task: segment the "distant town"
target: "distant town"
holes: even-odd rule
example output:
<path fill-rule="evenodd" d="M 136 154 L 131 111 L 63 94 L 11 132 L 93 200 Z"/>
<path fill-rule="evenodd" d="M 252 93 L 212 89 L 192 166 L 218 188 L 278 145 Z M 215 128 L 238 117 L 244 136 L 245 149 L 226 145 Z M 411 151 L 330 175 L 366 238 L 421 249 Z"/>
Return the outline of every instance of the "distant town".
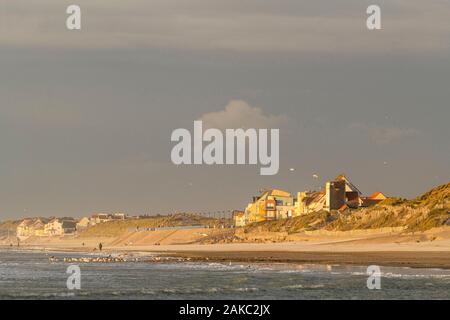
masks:
<path fill-rule="evenodd" d="M 324 187 L 318 191 L 298 191 L 296 197 L 286 191 L 278 189 L 265 190 L 259 195 L 254 197 L 244 210 L 234 210 L 222 211 L 222 217 L 226 218 L 226 212 L 232 213 L 232 227 L 243 227 L 250 224 L 264 221 L 288 219 L 315 212 L 335 210 L 339 211 L 372 206 L 386 199 L 386 195 L 378 191 L 369 196 L 364 196 L 361 192 L 345 175 L 341 174 L 332 180 L 325 183 Z M 55 218 L 26 218 L 17 226 L 16 235 L 19 241 L 32 237 L 58 237 L 74 235 L 95 225 L 112 221 L 120 221 L 134 219 L 148 218 L 148 216 L 130 216 L 125 213 L 95 213 L 88 217 L 77 219 L 71 217 Z"/>
<path fill-rule="evenodd" d="M 94 214 L 90 217 L 84 217 L 78 220 L 72 217 L 56 218 L 46 219 L 48 218 L 26 218 L 17 226 L 16 235 L 19 239 L 24 239 L 33 236 L 42 237 L 46 237 L 70 235 L 75 235 L 77 231 L 81 231 L 89 227 L 97 224 L 115 220 L 136 219 L 140 217 L 130 217 L 123 213 L 105 214 L 107 213 L 101 213 L 97 214 Z"/>

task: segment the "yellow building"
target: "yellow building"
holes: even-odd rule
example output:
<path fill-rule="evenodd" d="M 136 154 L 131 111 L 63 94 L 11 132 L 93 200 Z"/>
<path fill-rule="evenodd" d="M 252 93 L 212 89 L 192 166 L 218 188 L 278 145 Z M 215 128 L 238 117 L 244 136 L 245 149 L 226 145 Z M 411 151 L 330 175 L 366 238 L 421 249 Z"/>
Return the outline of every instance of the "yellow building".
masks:
<path fill-rule="evenodd" d="M 243 211 L 239 211 L 235 210 L 233 213 L 233 218 L 235 227 L 241 227 L 245 226 L 246 222 L 245 221 L 245 212 Z"/>
<path fill-rule="evenodd" d="M 18 226 L 16 230 L 16 233 L 17 237 L 22 238 L 26 238 L 32 236 L 45 236 L 44 225 L 45 227 L 45 225 L 40 218 L 35 220 L 31 219 L 24 219 Z"/>
<path fill-rule="evenodd" d="M 76 222 L 73 220 L 68 220 L 54 219 L 45 225 L 44 229 L 45 235 L 50 236 L 62 236 L 67 234 L 71 234 L 75 233 L 76 229 Z"/>
<path fill-rule="evenodd" d="M 45 223 L 39 219 L 35 220 L 37 221 L 34 221 L 33 225 L 32 225 L 34 236 L 36 236 L 40 237 L 45 236 Z"/>
<path fill-rule="evenodd" d="M 77 231 L 86 229 L 87 228 L 92 225 L 96 225 L 95 224 L 89 217 L 83 217 L 77 222 L 76 227 Z"/>
<path fill-rule="evenodd" d="M 387 198 L 383 193 L 377 192 L 368 197 L 364 197 L 357 187 L 343 174 L 341 174 L 331 181 L 326 182 L 324 188 L 319 191 L 310 191 L 298 192 L 295 200 L 290 193 L 279 189 L 274 189 L 263 192 L 260 196 L 254 197 L 252 202 L 247 205 L 243 216 L 235 216 L 235 223 L 241 225 L 270 220 L 286 219 L 324 210 L 329 212 L 335 210 L 344 210 L 347 208 L 356 208 L 372 206 Z"/>
<path fill-rule="evenodd" d="M 16 233 L 17 237 L 21 238 L 28 237 L 33 235 L 33 231 L 31 227 L 33 223 L 33 220 L 31 219 L 25 219 L 17 226 Z"/>
<path fill-rule="evenodd" d="M 279 189 L 272 189 L 262 193 L 260 196 L 253 198 L 253 202 L 249 203 L 244 213 L 245 224 L 270 220 L 274 220 L 292 217 L 294 214 L 294 199 L 290 193 Z"/>
<path fill-rule="evenodd" d="M 295 203 L 295 216 L 299 216 L 301 215 L 319 211 L 323 209 L 326 203 L 326 197 L 325 192 L 321 191 L 306 191 L 302 192 L 297 192 L 297 200 Z"/>

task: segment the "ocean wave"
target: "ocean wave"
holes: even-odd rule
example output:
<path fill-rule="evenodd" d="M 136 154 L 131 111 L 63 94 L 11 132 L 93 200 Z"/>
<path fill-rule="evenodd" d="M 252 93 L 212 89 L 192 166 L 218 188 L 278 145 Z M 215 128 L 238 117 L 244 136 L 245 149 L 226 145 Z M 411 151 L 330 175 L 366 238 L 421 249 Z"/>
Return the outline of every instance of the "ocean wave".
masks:
<path fill-rule="evenodd" d="M 402 274 L 389 272 L 387 273 L 381 273 L 382 277 L 391 278 L 395 278 L 414 279 L 420 278 L 427 279 L 429 278 L 434 279 L 450 279 L 450 274 Z"/>
<path fill-rule="evenodd" d="M 32 292 L 30 293 L 24 292 L 20 292 L 16 293 L 12 292 L 10 293 L 4 293 L 0 294 L 0 299 L 56 299 L 54 298 L 59 299 L 76 298 L 77 294 L 69 292 L 51 293 Z"/>
<path fill-rule="evenodd" d="M 253 287 L 239 287 L 241 288 L 236 288 L 232 289 L 233 291 L 244 292 L 250 292 L 259 291 L 259 288 Z"/>
<path fill-rule="evenodd" d="M 323 288 L 326 286 L 323 284 L 313 284 L 309 285 L 301 284 L 295 284 L 293 285 L 283 286 L 282 289 L 316 289 Z"/>

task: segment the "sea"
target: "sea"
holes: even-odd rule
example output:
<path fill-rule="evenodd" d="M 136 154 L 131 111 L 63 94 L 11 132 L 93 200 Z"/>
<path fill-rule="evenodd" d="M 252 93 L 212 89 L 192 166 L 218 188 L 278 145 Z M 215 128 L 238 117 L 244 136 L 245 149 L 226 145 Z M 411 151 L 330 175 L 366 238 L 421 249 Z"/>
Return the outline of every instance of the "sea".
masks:
<path fill-rule="evenodd" d="M 224 263 L 179 261 L 163 260 L 155 262 L 74 263 L 64 262 L 64 258 L 97 257 L 93 254 L 79 253 L 43 252 L 22 250 L 0 249 L 0 299 L 166 299 L 218 299 L 222 300 L 237 299 L 450 299 L 450 270 L 394 267 L 380 267 L 381 275 L 378 288 L 368 289 L 367 266 L 294 264 L 278 263 L 248 263 L 230 262 Z M 72 265 L 76 265 L 79 272 L 79 289 L 68 286 L 68 278 L 73 275 L 67 269 Z M 52 256 L 54 261 L 49 261 Z"/>

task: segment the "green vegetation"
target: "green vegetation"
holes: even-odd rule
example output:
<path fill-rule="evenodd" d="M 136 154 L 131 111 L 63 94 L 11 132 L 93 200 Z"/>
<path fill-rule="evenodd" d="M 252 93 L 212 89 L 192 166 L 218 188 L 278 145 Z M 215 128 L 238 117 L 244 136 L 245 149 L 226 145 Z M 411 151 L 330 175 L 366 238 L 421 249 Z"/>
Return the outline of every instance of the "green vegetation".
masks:
<path fill-rule="evenodd" d="M 331 212 L 322 211 L 308 214 L 289 219 L 259 222 L 244 227 L 244 232 L 248 233 L 259 232 L 280 232 L 295 233 L 310 230 L 344 231 L 362 229 L 373 229 L 389 227 L 403 227 L 408 231 L 423 231 L 450 224 L 450 183 L 437 187 L 412 200 L 408 200 L 400 198 L 389 198 L 370 208 L 348 209 L 342 212 L 335 211 Z M 199 225 L 205 226 L 232 225 L 231 219 L 221 219 L 209 218 L 199 215 L 182 213 L 168 216 L 153 216 L 140 219 L 116 220 L 98 224 L 80 232 L 80 237 L 117 237 L 128 231 L 139 229 Z M 14 236 L 20 220 L 0 222 L 0 238 L 9 235 Z M 44 222 L 49 219 L 41 218 Z M 222 237 L 227 237 L 225 233 Z"/>
<path fill-rule="evenodd" d="M 404 204 L 408 202 L 408 200 L 406 199 L 401 198 L 397 197 L 390 197 L 378 203 L 377 206 L 399 206 Z"/>
<path fill-rule="evenodd" d="M 232 220 L 226 219 L 216 219 L 190 214 L 175 214 L 177 215 L 163 216 L 157 216 L 141 219 L 119 220 L 101 223 L 88 228 L 80 233 L 80 237 L 113 237 L 118 236 L 130 230 L 150 228 L 170 227 L 181 226 L 190 226 L 195 225 L 212 226 L 222 224 L 230 225 Z"/>
<path fill-rule="evenodd" d="M 435 209 L 431 211 L 421 219 L 414 221 L 408 226 L 408 230 L 413 231 L 423 231 L 442 226 L 449 223 L 450 219 L 450 215 L 448 209 Z"/>
<path fill-rule="evenodd" d="M 414 206 L 421 206 L 434 207 L 437 205 L 445 206 L 449 206 L 450 202 L 450 183 L 436 187 L 413 200 L 408 203 Z"/>
<path fill-rule="evenodd" d="M 286 219 L 273 221 L 265 221 L 252 224 L 245 227 L 245 232 L 284 232 L 293 233 L 305 230 L 315 230 L 320 229 L 324 227 L 330 222 L 334 219 L 334 216 L 328 212 L 324 211 L 319 211 L 321 212 L 312 213 L 304 215 L 290 219 Z"/>
<path fill-rule="evenodd" d="M 356 209 L 349 209 L 343 212 L 334 211 L 330 213 L 322 211 L 301 216 L 290 219 L 274 221 L 268 221 L 252 224 L 245 227 L 244 232 L 260 232 L 264 231 L 293 233 L 308 230 L 313 230 L 322 229 L 332 231 L 345 231 L 361 229 L 374 229 L 390 227 L 403 227 L 408 231 L 424 231 L 429 229 L 446 225 L 450 225 L 450 183 L 435 188 L 424 194 L 412 200 L 408 200 L 399 198 L 389 198 L 372 207 Z"/>

